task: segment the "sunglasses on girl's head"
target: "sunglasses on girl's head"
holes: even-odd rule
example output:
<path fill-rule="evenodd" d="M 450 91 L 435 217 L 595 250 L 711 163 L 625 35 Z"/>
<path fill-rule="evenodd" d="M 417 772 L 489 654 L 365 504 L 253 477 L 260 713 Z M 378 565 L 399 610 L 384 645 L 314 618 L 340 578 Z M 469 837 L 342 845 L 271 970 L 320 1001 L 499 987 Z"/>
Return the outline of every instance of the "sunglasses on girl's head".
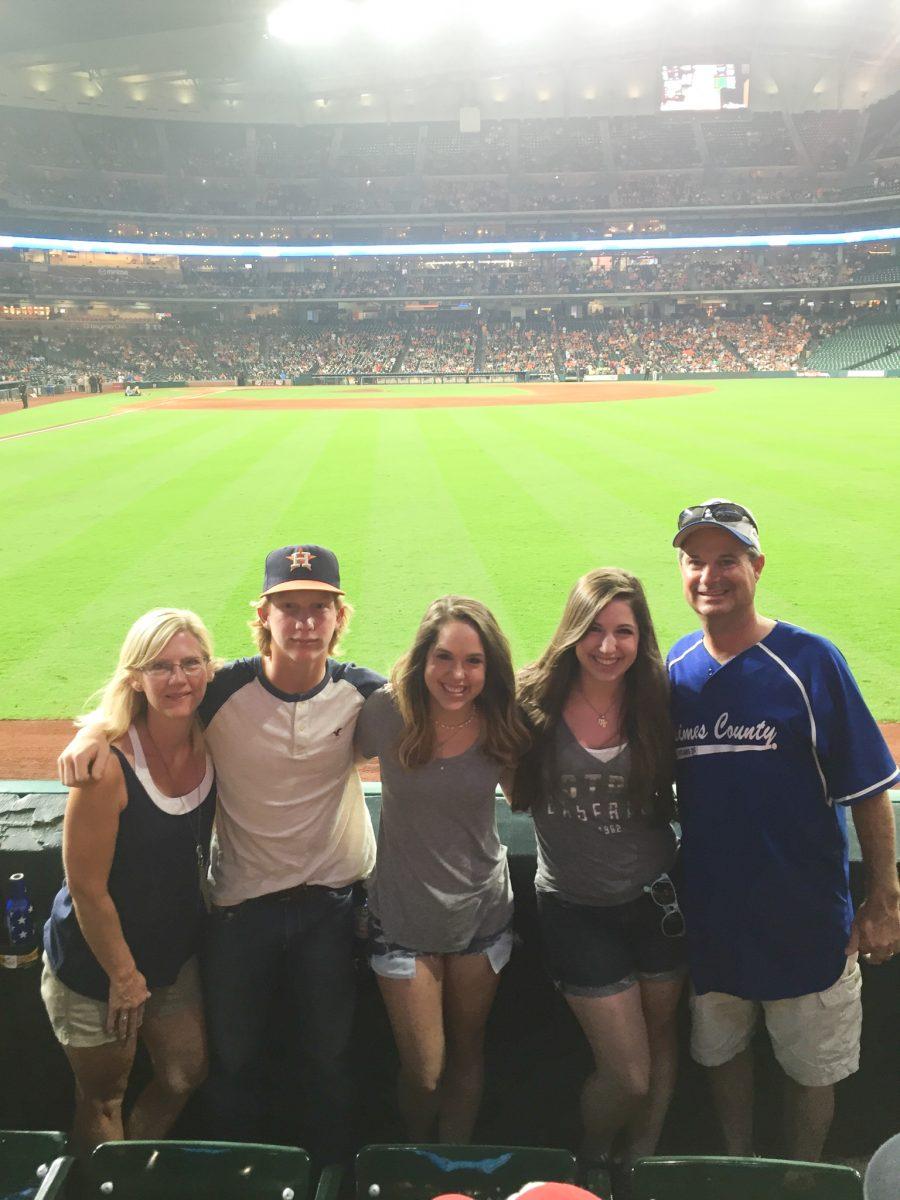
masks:
<path fill-rule="evenodd" d="M 683 937 L 685 930 L 684 918 L 678 903 L 677 894 L 673 883 L 668 874 L 664 873 L 643 888 L 643 892 L 649 895 L 651 899 L 662 910 L 661 925 L 661 930 L 666 937 L 675 938 Z"/>
<path fill-rule="evenodd" d="M 748 511 L 741 506 L 730 503 L 711 503 L 711 504 L 691 506 L 683 509 L 678 518 L 678 525 L 679 531 L 692 521 L 701 520 L 708 515 L 714 520 L 727 522 L 748 521 L 758 533 L 758 528 L 754 519 Z"/>

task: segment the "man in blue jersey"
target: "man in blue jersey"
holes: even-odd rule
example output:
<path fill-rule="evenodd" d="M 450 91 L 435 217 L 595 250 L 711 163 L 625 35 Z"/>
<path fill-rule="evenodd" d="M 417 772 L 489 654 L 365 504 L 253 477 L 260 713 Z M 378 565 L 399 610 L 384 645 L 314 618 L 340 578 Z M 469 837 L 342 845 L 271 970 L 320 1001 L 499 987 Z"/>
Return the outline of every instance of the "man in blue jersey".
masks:
<path fill-rule="evenodd" d="M 673 543 L 678 549 L 685 596 L 703 628 L 679 640 L 668 655 L 677 743 L 677 790 L 683 830 L 684 908 L 688 927 L 693 996 L 692 1056 L 708 1068 L 729 1155 L 752 1152 L 753 1081 L 750 1042 L 760 1007 L 786 1081 L 784 1116 L 787 1152 L 797 1159 L 818 1160 L 833 1116 L 835 1083 L 858 1069 L 861 1016 L 859 956 L 876 965 L 900 950 L 900 905 L 891 804 L 886 789 L 898 780 L 898 771 L 842 655 L 829 641 L 794 626 L 762 616 L 755 607 L 755 590 L 765 563 L 756 522 L 748 509 L 721 499 L 683 509 Z M 846 809 L 851 811 L 863 858 L 867 896 L 854 915 L 848 885 Z"/>

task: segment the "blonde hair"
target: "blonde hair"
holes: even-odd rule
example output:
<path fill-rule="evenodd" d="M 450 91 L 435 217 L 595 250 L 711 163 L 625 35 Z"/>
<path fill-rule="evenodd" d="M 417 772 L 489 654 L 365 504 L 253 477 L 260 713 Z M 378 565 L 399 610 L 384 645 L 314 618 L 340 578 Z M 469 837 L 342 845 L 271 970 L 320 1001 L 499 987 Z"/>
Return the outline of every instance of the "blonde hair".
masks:
<path fill-rule="evenodd" d="M 263 596 L 259 600 L 252 602 L 258 610 L 256 614 L 248 623 L 255 643 L 260 654 L 264 657 L 271 657 L 272 634 L 270 630 L 259 616 L 260 611 L 267 613 L 270 600 L 270 596 Z M 353 607 L 341 594 L 333 593 L 333 599 L 338 612 L 338 621 L 328 648 L 328 655 L 339 652 L 341 639 L 347 634 L 354 611 Z"/>
<path fill-rule="evenodd" d="M 674 767 L 674 734 L 670 716 L 668 681 L 643 587 L 636 577 L 619 568 L 599 568 L 581 577 L 569 593 L 560 623 L 540 658 L 519 672 L 519 701 L 526 719 L 534 733 L 533 746 L 516 777 L 512 808 L 529 810 L 537 800 L 543 777 L 538 765 L 545 763 L 552 750 L 552 738 L 567 699 L 578 679 L 579 667 L 574 647 L 590 630 L 597 612 L 616 599 L 629 604 L 639 631 L 637 657 L 624 676 L 623 729 L 631 751 L 629 794 L 643 804 L 649 802 L 661 818 L 671 816 Z"/>
<path fill-rule="evenodd" d="M 91 725 L 100 729 L 109 741 L 113 741 L 122 736 L 133 723 L 147 711 L 146 695 L 133 687 L 135 674 L 158 658 L 172 637 L 183 632 L 191 634 L 198 642 L 212 672 L 216 666 L 211 636 L 201 619 L 193 611 L 171 608 L 156 608 L 135 620 L 124 639 L 115 671 L 107 683 L 93 695 L 99 699 L 96 708 L 76 719 L 76 726 Z M 199 725 L 194 732 L 199 735 Z"/>
<path fill-rule="evenodd" d="M 505 768 L 513 769 L 527 744 L 527 732 L 518 712 L 515 697 L 515 678 L 509 645 L 491 612 L 480 602 L 464 597 L 452 595 L 436 599 L 426 611 L 418 629 L 412 647 L 396 664 L 391 673 L 391 688 L 404 724 L 404 730 L 397 749 L 400 764 L 408 769 L 429 762 L 436 748 L 425 676 L 427 658 L 443 627 L 450 622 L 462 622 L 472 627 L 479 636 L 485 657 L 485 684 L 475 703 L 485 722 L 484 748 L 486 752 Z"/>

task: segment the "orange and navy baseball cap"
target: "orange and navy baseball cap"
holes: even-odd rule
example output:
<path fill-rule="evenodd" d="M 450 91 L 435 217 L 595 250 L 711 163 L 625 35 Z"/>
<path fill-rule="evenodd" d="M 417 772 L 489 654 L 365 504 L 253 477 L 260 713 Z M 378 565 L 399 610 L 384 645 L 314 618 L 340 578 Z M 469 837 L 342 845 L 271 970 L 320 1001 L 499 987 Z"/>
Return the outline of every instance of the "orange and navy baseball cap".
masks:
<path fill-rule="evenodd" d="M 331 550 L 315 544 L 302 544 L 282 547 L 269 553 L 266 558 L 264 580 L 261 596 L 265 597 L 290 590 L 300 589 L 328 591 L 343 595 L 337 557 Z"/>

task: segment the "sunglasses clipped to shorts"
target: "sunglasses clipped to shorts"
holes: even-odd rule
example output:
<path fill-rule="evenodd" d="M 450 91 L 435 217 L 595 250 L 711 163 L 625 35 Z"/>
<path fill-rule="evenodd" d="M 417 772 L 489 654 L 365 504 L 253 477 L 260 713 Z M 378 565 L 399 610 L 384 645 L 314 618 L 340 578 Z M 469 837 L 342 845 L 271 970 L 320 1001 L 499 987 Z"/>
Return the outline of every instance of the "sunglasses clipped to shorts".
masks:
<path fill-rule="evenodd" d="M 729 502 L 712 502 L 714 503 L 690 506 L 682 510 L 678 518 L 678 527 L 679 531 L 692 522 L 712 517 L 713 521 L 732 522 L 748 521 L 758 533 L 758 527 L 752 515 L 742 506 Z"/>
<path fill-rule="evenodd" d="M 684 917 L 679 905 L 675 887 L 668 874 L 663 873 L 649 884 L 643 887 L 643 892 L 649 895 L 651 899 L 662 911 L 660 926 L 664 936 L 671 938 L 679 938 L 685 935 L 685 924 Z"/>

